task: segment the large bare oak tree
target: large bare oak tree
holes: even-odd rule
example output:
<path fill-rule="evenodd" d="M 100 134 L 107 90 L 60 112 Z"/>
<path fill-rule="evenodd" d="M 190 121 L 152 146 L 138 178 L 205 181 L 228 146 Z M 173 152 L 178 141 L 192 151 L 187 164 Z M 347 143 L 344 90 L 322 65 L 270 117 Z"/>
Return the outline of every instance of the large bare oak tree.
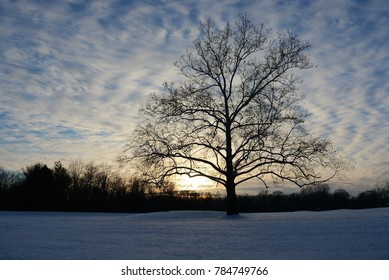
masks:
<path fill-rule="evenodd" d="M 175 64 L 181 75 L 179 81 L 164 84 L 166 91 L 161 94 L 153 94 L 140 111 L 143 121 L 136 128 L 129 143 L 125 147 L 123 162 L 130 161 L 144 171 L 145 175 L 161 180 L 172 175 L 204 176 L 212 181 L 225 186 L 227 194 L 227 214 L 237 214 L 236 187 L 249 180 L 257 179 L 268 187 L 268 182 L 280 180 L 288 181 L 300 186 L 323 182 L 334 176 L 342 165 L 342 161 L 338 159 L 330 141 L 315 137 L 307 132 L 303 125 L 307 115 L 300 105 L 303 97 L 295 87 L 301 82 L 296 74 L 298 70 L 312 68 L 307 51 L 310 47 L 309 42 L 302 41 L 289 31 L 282 34 L 273 35 L 264 25 L 257 27 L 245 16 L 241 16 L 236 23 L 227 25 L 220 29 L 209 19 L 200 26 L 201 35 L 194 43 L 194 51 L 188 51 Z"/>

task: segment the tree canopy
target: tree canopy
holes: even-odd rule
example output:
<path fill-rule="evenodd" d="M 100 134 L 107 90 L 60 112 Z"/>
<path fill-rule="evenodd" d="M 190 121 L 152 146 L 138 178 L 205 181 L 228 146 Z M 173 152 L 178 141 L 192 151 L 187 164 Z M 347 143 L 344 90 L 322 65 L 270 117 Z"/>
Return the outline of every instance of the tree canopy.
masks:
<path fill-rule="evenodd" d="M 140 111 L 143 120 L 135 129 L 131 139 L 125 147 L 122 162 L 132 162 L 147 176 L 160 182 L 173 175 L 203 176 L 214 182 L 226 186 L 228 204 L 226 214 L 237 214 L 235 187 L 249 180 L 256 179 L 266 186 L 271 182 L 282 180 L 291 182 L 300 187 L 317 183 L 322 183 L 335 176 L 344 164 L 337 156 L 330 140 L 316 137 L 308 132 L 303 123 L 309 114 L 302 108 L 301 103 L 304 97 L 298 90 L 297 86 L 301 81 L 297 75 L 297 71 L 313 67 L 307 52 L 310 47 L 309 42 L 300 40 L 296 35 L 289 31 L 275 35 L 263 25 L 255 26 L 246 16 L 242 16 L 233 24 L 227 23 L 224 28 L 220 28 L 210 20 L 200 24 L 200 37 L 194 41 L 194 50 L 188 50 L 175 64 L 180 74 L 176 82 L 165 82 L 163 93 L 154 93 Z"/>

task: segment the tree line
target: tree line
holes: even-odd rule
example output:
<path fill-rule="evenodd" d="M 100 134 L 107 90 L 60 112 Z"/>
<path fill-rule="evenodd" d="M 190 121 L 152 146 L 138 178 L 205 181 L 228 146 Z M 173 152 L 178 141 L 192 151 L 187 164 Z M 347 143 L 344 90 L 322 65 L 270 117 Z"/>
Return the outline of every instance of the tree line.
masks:
<path fill-rule="evenodd" d="M 38 163 L 25 167 L 22 172 L 10 171 L 0 167 L 0 210 L 49 211 L 90 211 L 113 212 L 141 212 L 187 210 L 209 210 L 224 211 L 226 207 L 226 198 L 215 194 L 190 191 L 178 191 L 173 183 L 167 181 L 161 186 L 157 187 L 138 177 L 132 177 L 125 179 L 109 167 L 92 163 L 73 162 L 67 168 L 58 160 L 51 169 L 46 164 Z M 263 212 L 296 211 L 303 210 L 318 211 L 338 209 L 356 209 L 389 206 L 389 184 L 362 192 L 355 197 L 341 188 L 332 192 L 327 184 L 304 186 L 299 193 L 286 194 L 278 191 L 271 193 L 266 190 L 256 195 L 237 195 L 237 202 L 241 212 Z"/>
<path fill-rule="evenodd" d="M 21 173 L 0 168 L 0 210 L 50 211 L 92 211 L 115 212 L 142 212 L 176 210 L 183 208 L 200 209 L 204 202 L 214 198 L 209 194 L 199 194 L 185 191 L 177 192 L 173 183 L 167 182 L 157 187 L 150 184 L 144 179 L 136 177 L 125 178 L 107 166 L 93 163 L 72 162 L 67 168 L 58 160 L 51 169 L 44 163 L 38 163 L 23 168 Z M 213 201 L 209 201 L 206 205 L 211 205 Z"/>

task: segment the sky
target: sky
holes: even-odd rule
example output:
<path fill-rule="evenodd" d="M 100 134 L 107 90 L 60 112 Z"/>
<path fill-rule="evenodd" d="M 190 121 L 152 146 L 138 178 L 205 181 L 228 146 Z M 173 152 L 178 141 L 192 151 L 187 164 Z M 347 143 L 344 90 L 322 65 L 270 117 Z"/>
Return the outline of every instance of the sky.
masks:
<path fill-rule="evenodd" d="M 246 14 L 256 25 L 263 23 L 275 33 L 291 30 L 303 40 L 309 40 L 312 45 L 310 52 L 311 60 L 317 67 L 300 73 L 304 82 L 299 88 L 305 95 L 303 106 L 312 114 L 306 121 L 307 128 L 318 136 L 331 139 L 340 156 L 348 159 L 354 167 L 347 175 L 347 180 L 333 182 L 346 189 L 366 189 L 389 181 L 389 78 L 389 4 L 388 0 L 366 1 L 317 0 L 271 1 L 237 0 L 215 1 L 209 0 L 177 1 L 114 0 L 98 1 L 66 0 L 0 0 L 0 166 L 7 169 L 19 170 L 27 165 L 42 162 L 50 165 L 59 159 L 65 164 L 75 160 L 90 161 L 114 165 L 138 120 L 138 108 L 152 92 L 162 92 L 162 82 L 177 80 L 177 72 L 173 64 L 192 44 L 199 34 L 199 23 L 210 18 L 222 27 L 227 21 L 234 22 L 240 14 Z"/>

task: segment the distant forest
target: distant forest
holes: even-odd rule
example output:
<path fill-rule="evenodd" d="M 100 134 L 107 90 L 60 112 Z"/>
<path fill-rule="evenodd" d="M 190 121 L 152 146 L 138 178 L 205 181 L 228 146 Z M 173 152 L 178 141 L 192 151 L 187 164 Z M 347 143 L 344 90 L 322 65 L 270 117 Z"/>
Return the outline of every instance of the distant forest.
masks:
<path fill-rule="evenodd" d="M 26 167 L 20 172 L 12 171 L 0 168 L 0 210 L 29 211 L 87 211 L 110 212 L 145 212 L 183 210 L 210 210 L 225 211 L 225 197 L 209 193 L 203 193 L 191 191 L 177 191 L 173 183 L 167 183 L 159 188 L 153 187 L 140 178 L 133 177 L 129 179 L 125 179 L 108 167 L 92 163 L 72 162 L 67 169 L 58 160 L 51 169 L 45 164 L 39 163 Z M 329 185 L 314 185 L 302 188 L 299 193 L 286 194 L 277 191 L 272 193 L 263 191 L 256 195 L 238 195 L 238 206 L 240 212 L 272 212 L 305 210 L 318 211 L 340 209 L 357 209 L 389 206 L 389 182 L 385 186 L 377 187 L 354 196 L 341 188 L 331 193 Z"/>

